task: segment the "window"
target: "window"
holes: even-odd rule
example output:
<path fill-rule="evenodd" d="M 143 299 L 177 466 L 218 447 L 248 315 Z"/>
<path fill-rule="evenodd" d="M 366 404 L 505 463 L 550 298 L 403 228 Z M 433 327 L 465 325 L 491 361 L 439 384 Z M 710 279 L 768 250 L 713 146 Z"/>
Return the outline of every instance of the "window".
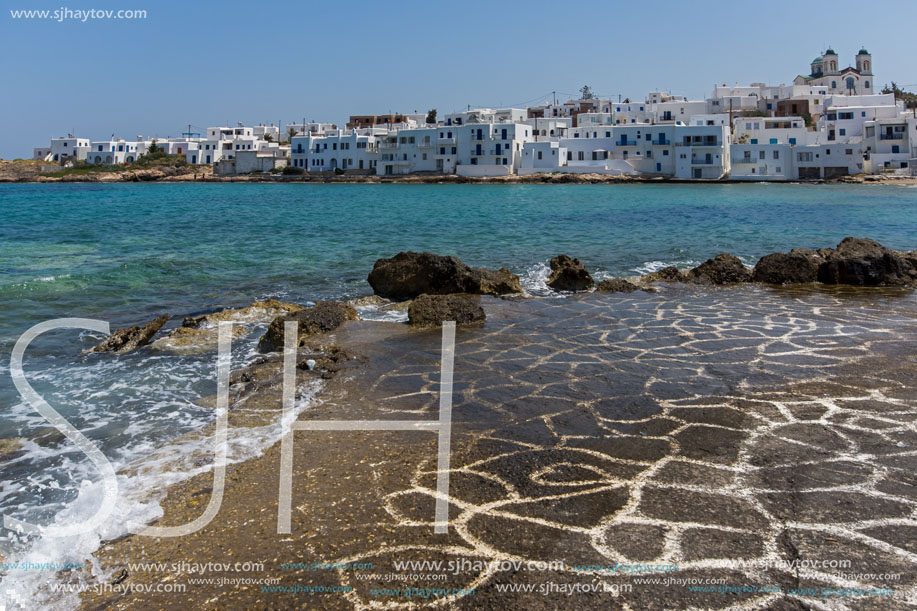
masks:
<path fill-rule="evenodd" d="M 760 152 L 759 150 L 759 159 L 763 160 L 764 158 L 765 160 L 765 151 L 761 150 Z"/>
<path fill-rule="evenodd" d="M 775 159 L 775 160 L 780 158 L 779 151 L 780 150 L 773 150 L 773 159 Z"/>
<path fill-rule="evenodd" d="M 798 152 L 797 155 L 797 160 L 801 162 L 809 162 L 813 161 L 813 152 Z"/>
<path fill-rule="evenodd" d="M 584 160 L 584 153 L 583 151 L 579 151 L 578 154 L 578 160 Z"/>
<path fill-rule="evenodd" d="M 538 151 L 537 156 L 537 157 L 540 161 L 543 157 L 542 156 L 542 151 Z"/>
<path fill-rule="evenodd" d="M 663 156 L 668 156 L 669 154 L 669 149 L 668 151 L 667 149 L 663 151 Z"/>
<path fill-rule="evenodd" d="M 848 155 L 852 155 L 853 153 L 853 149 L 845 149 L 845 154 Z"/>
<path fill-rule="evenodd" d="M 789 144 L 794 145 L 798 142 L 797 141 L 796 138 L 789 138 Z"/>
<path fill-rule="evenodd" d="M 839 131 L 839 135 L 844 136 L 846 135 L 846 129 L 844 128 L 840 128 Z"/>
<path fill-rule="evenodd" d="M 606 131 L 605 133 L 605 137 L 608 138 L 612 137 L 611 136 L 611 132 L 610 131 Z"/>
<path fill-rule="evenodd" d="M 840 112 L 837 117 L 841 120 L 852 120 L 853 118 L 853 112 Z"/>

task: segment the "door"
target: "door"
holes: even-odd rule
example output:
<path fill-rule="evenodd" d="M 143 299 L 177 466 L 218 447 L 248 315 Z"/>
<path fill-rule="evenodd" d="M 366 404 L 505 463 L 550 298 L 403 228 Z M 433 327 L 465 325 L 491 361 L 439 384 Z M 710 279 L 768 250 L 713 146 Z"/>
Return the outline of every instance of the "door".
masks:
<path fill-rule="evenodd" d="M 702 178 L 702 169 L 700 168 L 695 168 L 693 171 L 693 178 L 698 179 Z"/>

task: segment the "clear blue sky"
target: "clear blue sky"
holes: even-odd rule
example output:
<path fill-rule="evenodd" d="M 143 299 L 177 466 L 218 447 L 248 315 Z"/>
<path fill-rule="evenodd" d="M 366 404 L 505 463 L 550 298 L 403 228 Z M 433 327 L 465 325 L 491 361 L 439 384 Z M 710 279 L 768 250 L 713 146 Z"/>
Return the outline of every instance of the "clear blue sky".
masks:
<path fill-rule="evenodd" d="M 614 0 L 567 2 L 528 0 L 523 2 L 355 1 L 349 2 L 277 1 L 241 2 L 62 0 L 4 0 L 0 23 L 0 118 L 0 158 L 30 157 L 33 146 L 47 146 L 50 137 L 70 133 L 91 138 L 179 135 L 189 123 L 201 128 L 216 124 L 316 120 L 343 123 L 349 114 L 424 111 L 435 107 L 442 113 L 474 105 L 500 106 L 542 100 L 552 90 L 569 94 L 588 83 L 596 93 L 642 99 L 648 91 L 660 89 L 695 98 L 707 97 L 715 83 L 790 83 L 827 44 L 833 46 L 846 66 L 863 44 L 873 53 L 877 83 L 917 84 L 917 4 L 914 0 L 863 2 L 841 0 L 822 5 L 779 1 L 763 3 L 635 2 Z M 63 6 L 73 9 L 147 9 L 146 21 L 92 20 L 86 23 L 12 19 L 10 9 L 57 9 Z"/>

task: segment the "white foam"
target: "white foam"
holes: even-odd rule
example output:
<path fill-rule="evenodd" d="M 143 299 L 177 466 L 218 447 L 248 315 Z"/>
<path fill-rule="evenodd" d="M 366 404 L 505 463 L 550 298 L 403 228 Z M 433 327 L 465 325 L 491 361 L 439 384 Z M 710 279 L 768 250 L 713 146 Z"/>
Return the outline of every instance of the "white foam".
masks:
<path fill-rule="evenodd" d="M 384 306 L 373 305 L 355 306 L 361 319 L 370 321 L 393 322 L 408 322 L 407 308 L 393 309 L 384 309 Z"/>
<path fill-rule="evenodd" d="M 70 538 L 21 537 L 5 530 L 5 538 L 13 551 L 7 550 L 6 562 L 56 563 L 84 563 L 84 571 L 59 572 L 51 570 L 7 571 L 0 583 L 0 609 L 74 609 L 80 604 L 78 594 L 53 592 L 63 575 L 70 584 L 94 585 L 111 579 L 97 566 L 92 555 L 104 541 L 128 534 L 128 523 L 148 524 L 162 515 L 160 503 L 169 485 L 212 470 L 213 440 L 199 432 L 214 419 L 214 411 L 192 403 L 201 393 L 201 380 L 213 375 L 215 354 L 190 358 L 145 351 L 124 357 L 92 356 L 63 368 L 48 368 L 28 375 L 34 386 L 49 385 L 55 389 L 43 395 L 54 406 L 68 405 L 71 420 L 104 451 L 118 473 L 119 497 L 115 512 L 102 528 Z M 0 507 L 4 513 L 30 522 L 61 524 L 85 521 L 96 512 L 103 494 L 99 474 L 83 454 L 67 441 L 46 448 L 26 439 L 22 455 L 3 463 L 6 474 L 19 473 L 0 484 Z M 233 463 L 255 458 L 280 439 L 279 404 L 275 421 L 260 427 L 228 429 L 228 462 Z M 5 416 L 23 431 L 47 428 L 47 423 L 24 402 L 14 406 Z M 234 343 L 233 366 L 237 369 L 262 356 L 256 350 L 257 328 L 248 339 Z M 297 415 L 314 403 L 323 383 L 316 379 L 300 387 L 293 413 Z"/>

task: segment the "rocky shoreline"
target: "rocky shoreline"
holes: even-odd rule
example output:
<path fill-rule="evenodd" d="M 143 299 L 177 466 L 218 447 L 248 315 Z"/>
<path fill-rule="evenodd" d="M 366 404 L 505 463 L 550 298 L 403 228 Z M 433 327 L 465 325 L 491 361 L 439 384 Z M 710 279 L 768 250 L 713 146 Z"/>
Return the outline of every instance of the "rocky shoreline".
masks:
<path fill-rule="evenodd" d="M 293 472 L 293 529 L 290 535 L 276 535 L 277 475 L 281 462 L 279 443 L 259 457 L 230 467 L 219 517 L 203 530 L 174 540 L 132 536 L 109 543 L 95 556 L 113 584 L 190 583 L 188 591 L 177 593 L 102 592 L 82 594 L 82 608 L 136 609 L 168 606 L 266 608 L 306 605 L 347 610 L 398 601 L 409 608 L 807 608 L 810 599 L 789 593 L 796 588 L 848 587 L 908 588 L 915 584 L 904 555 L 915 553 L 913 514 L 917 506 L 912 446 L 917 443 L 910 380 L 917 379 L 917 365 L 908 349 L 917 330 L 910 310 L 885 300 L 912 293 L 902 285 L 854 289 L 850 296 L 812 291 L 818 284 L 789 284 L 777 293 L 754 281 L 755 272 L 722 254 L 693 269 L 641 279 L 605 281 L 594 291 L 566 292 L 568 299 L 516 299 L 513 295 L 435 292 L 479 288 L 481 273 L 453 258 L 409 252 L 376 263 L 373 283 L 412 301 L 376 297 L 279 314 L 272 325 L 294 318 L 315 331 L 301 338 L 295 377 L 299 383 L 319 378 L 327 383 L 318 402 L 299 419 L 436 419 L 440 333 L 426 324 L 370 322 L 353 319 L 352 306 L 389 306 L 434 299 L 434 316 L 452 300 L 468 299 L 487 312 L 487 322 L 461 326 L 457 336 L 450 523 L 449 535 L 432 534 L 436 442 L 426 432 L 297 433 Z M 281 357 L 275 351 L 231 376 L 231 426 L 245 426 L 251 412 L 276 412 L 280 405 Z M 728 595 L 690 591 L 684 585 L 638 585 L 639 574 L 574 569 L 575 566 L 676 564 L 678 579 L 724 579 L 774 589 Z M 565 567 L 537 571 L 471 569 L 449 573 L 444 581 L 387 581 L 397 561 L 563 561 Z M 875 256 L 875 242 L 847 239 L 837 247 L 765 263 L 760 270 L 802 268 L 810 278 L 814 256 L 826 269 L 862 269 L 860 263 L 838 266 L 833 261 L 911 262 L 890 250 Z M 157 526 L 187 523 L 201 514 L 212 492 L 212 475 L 205 473 L 172 486 L 162 504 L 165 514 Z M 167 574 L 128 568 L 127 563 L 234 562 L 264 563 L 260 572 L 209 574 L 227 579 L 222 587 L 193 585 L 186 570 Z M 899 582 L 845 581 L 825 573 L 811 575 L 780 563 L 841 558 L 854 562 L 848 573 L 901 574 Z M 600 585 L 596 591 L 545 596 L 540 590 L 499 590 L 500 584 Z M 585 266 L 569 257 L 555 257 L 555 277 L 583 283 Z M 440 593 L 416 599 L 384 588 L 436 588 Z M 353 569 L 314 570 L 312 563 L 345 566 L 368 562 L 374 576 Z M 906 609 L 910 603 L 882 597 L 863 608 Z M 296 598 L 283 590 L 264 590 L 259 579 L 287 588 L 306 587 Z M 619 294 L 597 290 L 607 281 Z M 237 319 L 235 311 L 216 315 L 219 319 Z"/>
<path fill-rule="evenodd" d="M 917 251 L 895 251 L 867 238 L 846 237 L 835 248 L 797 249 L 765 255 L 750 270 L 734 255 L 721 253 L 690 270 L 680 270 L 672 266 L 632 279 L 618 278 L 604 280 L 597 285 L 584 264 L 562 253 L 550 260 L 551 273 L 546 283 L 552 290 L 564 293 L 591 292 L 630 293 L 637 290 L 655 292 L 654 284 L 674 282 L 714 286 L 748 283 L 786 285 L 815 283 L 864 287 L 917 287 Z M 367 279 L 374 295 L 362 299 L 364 303 L 407 309 L 409 324 L 416 327 L 439 326 L 445 319 L 464 324 L 482 322 L 486 316 L 478 304 L 481 295 L 497 297 L 524 296 L 519 276 L 504 268 L 493 270 L 470 267 L 454 256 L 442 256 L 431 253 L 402 252 L 392 257 L 377 260 Z M 255 303 L 241 310 L 229 310 L 182 321 L 182 325 L 154 343 L 156 347 L 178 351 L 194 351 L 216 346 L 216 324 L 222 320 L 248 320 L 253 317 L 272 321 L 258 345 L 262 353 L 282 351 L 284 322 L 295 320 L 299 325 L 302 346 L 306 338 L 335 330 L 345 322 L 360 318 L 352 303 L 320 301 L 312 308 L 271 300 Z M 125 353 L 151 343 L 170 316 L 165 314 L 145 325 L 118 330 L 90 351 Z"/>
<path fill-rule="evenodd" d="M 396 176 L 384 176 L 361 174 L 283 175 L 266 173 L 234 176 L 216 176 L 209 166 L 187 166 L 134 170 L 128 169 L 118 172 L 98 172 L 47 176 L 55 172 L 39 167 L 15 167 L 14 162 L 0 162 L 0 183 L 149 183 L 208 183 L 313 184 L 756 184 L 756 181 L 748 181 L 679 179 L 667 177 L 561 173 L 483 177 L 464 177 L 455 175 L 419 174 Z M 781 181 L 773 184 L 801 183 L 806 184 L 885 184 L 908 185 L 917 184 L 917 177 L 884 175 L 861 175 L 824 179 Z"/>
<path fill-rule="evenodd" d="M 872 537 L 916 550 L 913 533 L 891 535 L 917 507 L 911 445 L 917 445 L 909 381 L 917 379 L 917 363 L 908 351 L 915 326 L 912 313 L 883 301 L 908 296 L 917 284 L 917 251 L 894 251 L 870 239 L 850 237 L 833 247 L 766 254 L 751 268 L 724 252 L 691 269 L 665 268 L 643 276 L 595 281 L 583 261 L 563 254 L 551 259 L 547 285 L 567 299 L 529 299 L 512 271 L 470 267 L 455 257 L 409 251 L 378 260 L 366 279 L 374 294 L 345 303 L 320 301 L 311 307 L 271 300 L 183 319 L 180 327 L 165 331 L 166 314 L 148 324 L 115 331 L 97 350 L 121 354 L 130 349 L 215 352 L 218 323 L 231 320 L 238 335 L 251 333 L 254 324 L 270 324 L 257 344 L 262 356 L 231 374 L 229 423 L 231 428 L 263 427 L 279 413 L 283 372 L 281 354 L 284 322 L 298 321 L 297 389 L 321 381 L 322 393 L 299 419 L 375 419 L 436 418 L 440 326 L 445 319 L 459 322 L 452 500 L 455 524 L 444 539 L 431 535 L 433 447 L 425 433 L 369 432 L 296 435 L 294 525 L 292 537 L 276 535 L 278 443 L 257 458 L 230 465 L 220 517 L 198 533 L 176 539 L 121 538 L 95 553 L 108 584 L 180 583 L 188 574 L 128 570 L 128 562 L 258 561 L 268 567 L 255 577 L 316 588 L 323 608 L 350 609 L 385 600 L 368 588 L 393 584 L 356 578 L 352 572 L 288 570 L 280 563 L 373 561 L 382 573 L 400 559 L 466 558 L 552 560 L 578 563 L 678 562 L 684 575 L 700 578 L 726 576 L 737 583 L 782 584 L 785 594 L 756 597 L 765 607 L 799 608 L 800 599 L 785 595 L 790 587 L 838 585 L 829 578 L 807 579 L 788 571 L 739 571 L 709 566 L 709 558 L 766 558 L 821 558 L 840 549 L 872 572 L 905 572 L 882 545 L 860 549 L 833 520 L 853 520 Z M 502 571 L 450 576 L 448 587 L 477 590 L 475 596 L 441 595 L 452 608 L 555 608 L 558 599 L 534 593 L 496 591 L 494 583 L 624 583 L 631 577 L 568 569 L 523 574 Z M 82 608 L 126 609 L 177 606 L 284 606 L 285 594 L 267 593 L 258 584 L 196 587 L 183 593 L 85 592 Z M 562 599 L 568 604 L 666 608 L 686 603 L 717 610 L 737 603 L 731 596 L 691 594 L 684 588 L 636 587 L 623 597 L 606 593 Z M 169 487 L 158 526 L 185 524 L 201 514 L 212 491 L 212 473 L 203 473 Z M 408 324 L 359 320 L 358 307 L 406 311 Z M 874 515 L 898 522 L 885 531 L 869 522 Z M 830 541 L 813 542 L 804 528 L 814 528 Z M 14 453 L 21 440 L 10 440 L 1 450 Z M 398 598 L 415 608 L 432 602 Z M 882 369 L 881 386 L 869 373 Z M 418 581 L 412 587 L 442 587 Z"/>

